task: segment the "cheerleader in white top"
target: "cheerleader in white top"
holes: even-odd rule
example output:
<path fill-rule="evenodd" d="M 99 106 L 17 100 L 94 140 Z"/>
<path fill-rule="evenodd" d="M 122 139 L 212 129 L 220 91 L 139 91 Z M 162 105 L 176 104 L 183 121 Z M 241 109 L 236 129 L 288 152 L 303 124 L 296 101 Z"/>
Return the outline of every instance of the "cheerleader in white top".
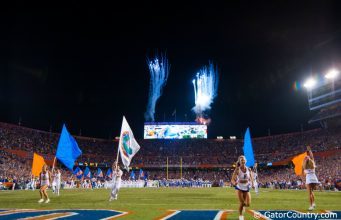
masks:
<path fill-rule="evenodd" d="M 306 187 L 308 191 L 309 194 L 310 206 L 308 210 L 310 211 L 316 208 L 314 193 L 313 192 L 319 184 L 319 182 L 315 173 L 316 164 L 315 163 L 314 159 L 313 154 L 310 147 L 308 145 L 307 150 L 307 155 L 304 160 L 303 163 L 302 167 L 304 172 L 303 171 L 303 175 L 305 175 L 306 179 Z"/>
<path fill-rule="evenodd" d="M 40 195 L 41 199 L 37 202 L 40 203 L 44 202 L 43 195 L 45 198 L 45 203 L 49 203 L 50 201 L 50 200 L 47 193 L 47 189 L 49 186 L 51 182 L 51 174 L 46 164 L 44 164 L 42 170 L 42 171 L 39 176 L 40 180 Z"/>
<path fill-rule="evenodd" d="M 120 191 L 121 183 L 121 178 L 123 174 L 123 172 L 119 167 L 117 163 L 114 163 L 113 166 L 113 170 L 112 187 L 111 195 L 109 201 L 116 200 L 117 200 L 119 189 Z"/>
<path fill-rule="evenodd" d="M 249 207 L 251 202 L 251 196 L 249 191 L 252 185 L 253 188 L 253 177 L 252 172 L 250 168 L 246 167 L 246 159 L 243 155 L 238 158 L 237 166 L 232 176 L 231 182 L 235 187 L 238 199 L 239 199 L 239 220 L 244 220 L 243 211 L 244 211 L 244 207 Z"/>
<path fill-rule="evenodd" d="M 60 193 L 61 179 L 61 174 L 60 169 L 57 169 L 54 173 L 52 186 L 53 188 L 53 192 L 57 194 L 59 197 Z"/>
<path fill-rule="evenodd" d="M 259 192 L 258 187 L 258 175 L 257 168 L 257 164 L 256 162 L 253 168 L 253 172 L 252 170 L 253 174 L 252 172 L 253 178 L 253 183 L 256 194 L 258 195 Z"/>

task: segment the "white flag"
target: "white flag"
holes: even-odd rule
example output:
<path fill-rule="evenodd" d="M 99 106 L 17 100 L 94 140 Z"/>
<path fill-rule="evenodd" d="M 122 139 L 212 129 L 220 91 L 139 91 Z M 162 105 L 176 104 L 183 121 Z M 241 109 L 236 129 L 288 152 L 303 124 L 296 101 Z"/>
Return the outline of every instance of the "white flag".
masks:
<path fill-rule="evenodd" d="M 136 140 L 135 139 L 132 131 L 129 125 L 124 116 L 123 117 L 123 118 L 120 136 L 119 145 L 119 149 L 122 161 L 122 162 L 127 170 L 129 170 L 129 166 L 131 161 L 135 154 L 139 151 L 140 147 Z"/>

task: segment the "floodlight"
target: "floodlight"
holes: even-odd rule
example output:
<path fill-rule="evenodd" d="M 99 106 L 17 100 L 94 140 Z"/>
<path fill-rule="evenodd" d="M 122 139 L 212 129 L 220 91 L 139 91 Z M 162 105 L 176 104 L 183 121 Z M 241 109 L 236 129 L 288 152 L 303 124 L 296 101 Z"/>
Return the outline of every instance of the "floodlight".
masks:
<path fill-rule="evenodd" d="M 304 84 L 304 87 L 308 89 L 312 89 L 316 84 L 317 83 L 315 79 L 314 78 L 310 78 L 307 80 L 306 81 Z"/>
<path fill-rule="evenodd" d="M 336 69 L 331 69 L 325 76 L 325 78 L 329 79 L 333 79 L 337 78 L 338 74 L 339 76 L 339 71 Z"/>

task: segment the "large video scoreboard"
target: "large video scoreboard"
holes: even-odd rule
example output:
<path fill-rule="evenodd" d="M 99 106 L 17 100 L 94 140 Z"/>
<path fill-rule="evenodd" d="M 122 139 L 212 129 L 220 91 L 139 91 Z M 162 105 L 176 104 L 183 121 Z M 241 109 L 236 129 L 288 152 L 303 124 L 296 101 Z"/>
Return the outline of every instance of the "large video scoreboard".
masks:
<path fill-rule="evenodd" d="M 188 122 L 184 123 L 176 122 L 146 122 L 144 125 L 144 139 L 187 139 L 196 138 L 207 139 L 207 125 L 204 125 L 193 122 L 194 123 Z"/>

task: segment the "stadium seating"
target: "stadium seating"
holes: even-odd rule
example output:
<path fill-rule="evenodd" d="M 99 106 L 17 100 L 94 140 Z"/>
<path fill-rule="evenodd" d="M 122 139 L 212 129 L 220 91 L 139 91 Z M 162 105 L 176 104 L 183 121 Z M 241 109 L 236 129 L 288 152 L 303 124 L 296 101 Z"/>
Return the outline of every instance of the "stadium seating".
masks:
<path fill-rule="evenodd" d="M 166 179 L 166 167 L 168 158 L 169 179 L 200 179 L 218 182 L 222 180 L 228 182 L 234 168 L 234 164 L 238 156 L 242 154 L 243 140 L 191 139 L 184 140 L 137 140 L 142 147 L 132 162 L 133 169 L 143 168 L 148 174 L 148 179 Z M 340 179 L 340 161 L 341 129 L 317 129 L 307 131 L 256 138 L 252 138 L 256 161 L 260 164 L 259 179 L 263 186 L 278 188 L 291 188 L 296 185 L 300 177 L 295 176 L 292 169 L 288 163 L 291 157 L 305 151 L 307 145 L 312 146 L 313 151 L 317 153 L 318 174 L 325 187 L 336 184 Z M 1 154 L 0 165 L 0 182 L 25 181 L 29 180 L 33 152 L 40 154 L 48 161 L 52 161 L 56 150 L 59 134 L 43 131 L 5 123 L 0 123 L 0 150 Z M 75 137 L 84 154 L 78 160 L 77 164 L 81 166 L 88 165 L 94 170 L 101 166 L 104 170 L 110 167 L 116 155 L 117 144 L 113 144 L 113 140 L 108 140 L 85 137 Z M 270 163 L 275 164 L 282 161 L 286 161 L 283 166 L 267 167 L 266 164 Z M 70 178 L 72 174 L 64 169 L 64 178 Z M 129 179 L 129 174 L 125 173 L 123 179 Z M 179 171 L 182 166 L 182 177 Z"/>

